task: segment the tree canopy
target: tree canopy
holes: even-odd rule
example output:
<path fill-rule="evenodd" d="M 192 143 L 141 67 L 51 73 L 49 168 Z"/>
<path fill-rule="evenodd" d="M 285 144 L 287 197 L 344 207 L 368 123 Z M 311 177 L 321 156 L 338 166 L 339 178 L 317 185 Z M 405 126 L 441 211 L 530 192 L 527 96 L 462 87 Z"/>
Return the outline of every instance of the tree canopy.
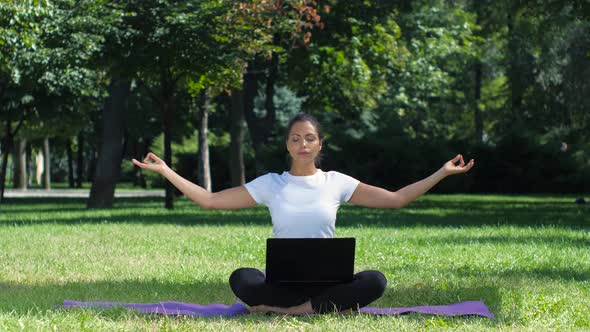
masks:
<path fill-rule="evenodd" d="M 485 162 L 462 183 L 451 183 L 439 190 L 486 191 L 587 191 L 590 168 L 589 122 L 590 26 L 588 2 L 428 0 L 391 2 L 382 1 L 222 0 L 192 1 L 160 0 L 26 1 L 0 1 L 0 130 L 3 165 L 1 183 L 11 171 L 6 166 L 16 140 L 85 137 L 88 145 L 78 147 L 90 165 L 101 143 L 97 132 L 105 129 L 103 110 L 108 105 L 118 105 L 123 123 L 121 159 L 144 153 L 162 136 L 165 161 L 172 164 L 172 142 L 180 144 L 203 128 L 199 110 L 208 105 L 211 153 L 214 189 L 228 187 L 230 166 L 219 166 L 241 159 L 229 153 L 243 154 L 247 178 L 286 167 L 282 134 L 288 118 L 300 110 L 314 114 L 325 124 L 328 135 L 325 167 L 336 168 L 375 183 L 394 188 L 421 175 L 459 150 Z M 122 82 L 126 91 L 118 101 L 113 101 L 113 82 Z M 174 162 L 195 167 L 199 162 L 183 155 Z M 558 159 L 558 166 L 542 170 L 535 164 Z M 122 181 L 132 177 L 131 168 L 123 162 Z"/>

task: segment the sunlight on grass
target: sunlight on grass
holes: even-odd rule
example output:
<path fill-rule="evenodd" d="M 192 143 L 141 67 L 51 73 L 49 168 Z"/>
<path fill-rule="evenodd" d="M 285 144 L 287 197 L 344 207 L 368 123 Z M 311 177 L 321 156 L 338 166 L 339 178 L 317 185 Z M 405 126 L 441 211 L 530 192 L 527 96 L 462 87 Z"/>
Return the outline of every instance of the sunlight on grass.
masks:
<path fill-rule="evenodd" d="M 402 210 L 379 210 L 343 205 L 338 218 L 337 237 L 352 236 L 357 238 L 356 270 L 379 269 L 388 277 L 388 287 L 384 296 L 371 305 L 382 307 L 445 304 L 468 300 L 483 300 L 496 316 L 495 320 L 472 317 L 455 318 L 412 315 L 393 317 L 376 317 L 361 315 L 340 316 L 296 317 L 254 315 L 229 319 L 212 319 L 143 315 L 120 309 L 106 310 L 63 310 L 58 307 L 64 300 L 141 302 L 174 301 L 202 303 L 232 303 L 236 300 L 226 280 L 235 268 L 243 266 L 264 267 L 264 242 L 272 233 L 268 212 L 262 207 L 238 211 L 203 211 L 187 200 L 178 200 L 174 211 L 163 209 L 161 200 L 152 198 L 120 199 L 113 210 L 85 210 L 83 199 L 9 199 L 0 209 L 0 330 L 49 330 L 56 326 L 62 330 L 134 330 L 139 329 L 236 330 L 312 329 L 345 330 L 361 329 L 404 330 L 444 329 L 465 330 L 547 329 L 554 330 L 590 329 L 590 241 L 588 207 L 572 204 L 571 197 L 519 196 L 427 195 Z"/>

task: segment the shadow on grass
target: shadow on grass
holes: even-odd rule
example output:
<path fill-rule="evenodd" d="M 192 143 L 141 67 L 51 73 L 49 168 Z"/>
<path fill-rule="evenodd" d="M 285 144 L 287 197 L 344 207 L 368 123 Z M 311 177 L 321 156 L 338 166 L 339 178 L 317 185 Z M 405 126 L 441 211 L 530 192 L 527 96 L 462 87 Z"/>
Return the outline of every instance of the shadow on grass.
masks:
<path fill-rule="evenodd" d="M 66 198 L 52 197 L 13 197 L 9 198 L 4 198 L 0 208 L 12 213 L 29 212 L 33 211 L 44 212 L 82 211 L 94 211 L 86 209 L 87 198 L 70 197 Z M 126 209 L 130 207 L 136 207 L 143 205 L 152 205 L 155 207 L 163 207 L 163 202 L 161 198 L 151 197 L 125 197 L 121 198 L 115 198 L 115 203 L 113 208 L 104 210 L 115 210 Z"/>
<path fill-rule="evenodd" d="M 70 282 L 56 284 L 26 285 L 0 282 L 0 292 L 2 296 L 0 300 L 0 312 L 15 312 L 23 314 L 33 310 L 42 311 L 63 308 L 63 300 L 88 301 L 104 301 L 146 303 L 169 301 L 187 302 L 204 304 L 213 303 L 232 303 L 237 300 L 231 291 L 228 283 L 196 280 L 192 283 L 186 283 L 155 280 L 126 280 L 122 281 Z"/>
<path fill-rule="evenodd" d="M 413 227 L 418 225 L 448 227 L 480 226 L 487 225 L 507 225 L 536 227 L 548 225 L 573 228 L 590 228 L 590 207 L 551 200 L 533 202 L 515 199 L 511 204 L 503 200 L 459 201 L 455 198 L 439 199 L 435 200 L 419 200 L 402 209 L 391 210 L 383 209 L 372 209 L 348 205 L 342 206 L 338 214 L 337 227 L 355 227 L 359 226 L 382 227 Z M 199 225 L 241 225 L 245 224 L 270 225 L 270 216 L 267 208 L 262 206 L 236 211 L 210 211 L 202 210 L 191 202 L 185 199 L 177 201 L 175 210 L 166 210 L 161 206 L 162 202 L 159 198 L 141 197 L 137 198 L 118 198 L 114 208 L 101 210 L 86 210 L 85 205 L 86 199 L 80 198 L 9 198 L 0 207 L 3 211 L 4 216 L 0 215 L 0 225 L 24 225 L 48 223 L 67 224 L 96 223 L 106 223 L 174 224 L 190 226 Z M 33 219 L 30 213 L 37 213 Z"/>
<path fill-rule="evenodd" d="M 501 277 L 502 279 L 517 280 L 531 280 L 568 281 L 579 281 L 583 282 L 590 281 L 590 270 L 586 269 L 547 267 L 523 268 L 512 268 L 500 271 L 487 269 L 485 270 L 475 270 L 471 268 L 460 267 L 452 270 L 452 272 L 461 277 L 475 277 L 479 276 L 492 277 Z"/>
<path fill-rule="evenodd" d="M 59 284 L 29 285 L 23 285 L 11 283 L 0 283 L 0 291 L 3 295 L 0 301 L 0 312 L 7 313 L 28 314 L 50 310 L 66 310 L 63 306 L 63 300 L 71 300 L 88 302 L 101 301 L 107 301 L 131 303 L 155 303 L 165 301 L 173 301 L 204 304 L 222 303 L 231 304 L 237 301 L 230 289 L 228 284 L 223 282 L 198 282 L 187 284 L 169 282 L 151 281 L 123 280 L 125 281 L 74 282 Z M 502 298 L 495 287 L 478 286 L 480 287 L 461 287 L 449 288 L 444 291 L 427 288 L 415 288 L 387 289 L 384 296 L 369 306 L 376 307 L 405 307 L 427 305 L 443 305 L 472 300 L 482 300 L 492 312 L 497 312 L 501 309 Z M 111 308 L 107 309 L 91 309 L 110 319 L 117 319 L 128 320 L 128 312 L 135 312 L 120 308 Z M 135 313 L 145 319 L 159 319 L 160 316 Z M 252 319 L 269 320 L 269 316 L 255 315 L 247 318 Z M 310 319 L 310 317 L 296 317 L 300 319 Z"/>
<path fill-rule="evenodd" d="M 505 245 L 514 244 L 518 245 L 543 246 L 551 245 L 553 247 L 557 246 L 572 247 L 579 247 L 586 248 L 590 247 L 590 235 L 582 233 L 567 235 L 557 235 L 544 233 L 540 233 L 535 235 L 523 235 L 519 234 L 509 235 L 488 235 L 483 234 L 474 236 L 468 235 L 447 234 L 441 235 L 431 235 L 424 237 L 413 239 L 406 239 L 405 241 L 419 245 L 468 245 L 491 244 L 498 244 Z"/>

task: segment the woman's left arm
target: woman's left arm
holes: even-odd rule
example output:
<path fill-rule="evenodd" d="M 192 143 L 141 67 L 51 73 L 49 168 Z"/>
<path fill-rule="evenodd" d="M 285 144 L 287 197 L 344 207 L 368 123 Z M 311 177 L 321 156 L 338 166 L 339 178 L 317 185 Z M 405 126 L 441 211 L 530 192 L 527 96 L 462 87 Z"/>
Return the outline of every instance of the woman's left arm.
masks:
<path fill-rule="evenodd" d="M 351 203 L 361 206 L 379 208 L 401 208 L 407 205 L 426 192 L 447 176 L 455 174 L 466 173 L 474 166 L 474 161 L 472 158 L 466 165 L 463 159 L 463 155 L 459 155 L 445 163 L 441 168 L 430 176 L 424 179 L 407 186 L 395 192 L 391 192 L 382 188 L 360 183 L 357 187 L 349 201 Z M 457 161 L 460 164 L 456 165 Z"/>

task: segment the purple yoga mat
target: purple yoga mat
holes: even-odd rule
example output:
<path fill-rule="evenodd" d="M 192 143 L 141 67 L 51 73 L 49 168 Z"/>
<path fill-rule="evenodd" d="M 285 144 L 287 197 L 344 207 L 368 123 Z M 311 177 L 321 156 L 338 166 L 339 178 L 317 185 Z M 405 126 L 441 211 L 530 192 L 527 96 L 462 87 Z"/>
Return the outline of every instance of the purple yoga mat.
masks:
<path fill-rule="evenodd" d="M 361 308 L 359 312 L 363 313 L 381 315 L 392 315 L 409 313 L 413 312 L 427 314 L 451 316 L 468 315 L 476 315 L 490 318 L 494 318 L 494 316 L 483 302 L 479 301 L 466 301 L 453 304 L 445 305 L 421 306 L 401 308 L 381 308 L 369 307 Z"/>
<path fill-rule="evenodd" d="M 101 308 L 120 307 L 124 307 L 136 310 L 143 313 L 150 313 L 170 315 L 182 315 L 212 317 L 231 317 L 241 315 L 249 314 L 249 310 L 241 303 L 237 302 L 231 305 L 217 304 L 203 305 L 178 302 L 138 303 L 106 302 L 84 302 L 65 300 L 63 305 L 67 308 L 78 307 L 97 307 Z M 359 309 L 361 313 L 379 315 L 396 315 L 414 312 L 427 314 L 452 316 L 469 315 L 476 315 L 490 318 L 494 318 L 494 316 L 482 301 L 467 301 L 448 305 L 422 306 L 399 308 L 383 308 L 367 307 Z"/>
<path fill-rule="evenodd" d="M 221 316 L 228 317 L 249 314 L 249 310 L 244 305 L 239 302 L 230 305 L 218 304 L 202 305 L 189 303 L 175 302 L 143 303 L 104 302 L 84 302 L 65 300 L 63 305 L 68 309 L 74 307 L 92 307 L 101 308 L 124 307 L 144 313 L 149 313 L 169 315 L 182 315 L 197 316 L 212 317 Z"/>

